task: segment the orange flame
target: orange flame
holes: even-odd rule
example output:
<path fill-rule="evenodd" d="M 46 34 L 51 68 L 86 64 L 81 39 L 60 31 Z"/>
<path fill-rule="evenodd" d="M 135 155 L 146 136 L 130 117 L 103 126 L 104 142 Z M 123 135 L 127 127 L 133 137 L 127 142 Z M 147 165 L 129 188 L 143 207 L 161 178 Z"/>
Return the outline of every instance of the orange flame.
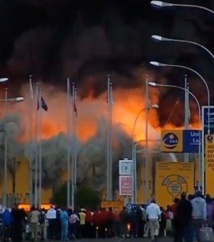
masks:
<path fill-rule="evenodd" d="M 123 126 L 124 130 L 136 141 L 141 140 L 145 140 L 145 126 L 146 128 L 145 115 L 146 117 L 144 90 L 140 88 L 134 89 L 118 89 L 113 92 L 114 97 L 113 112 L 112 117 L 114 126 L 115 125 Z M 56 91 L 54 87 L 44 86 L 43 89 L 43 96 L 48 106 L 48 112 L 42 111 L 42 139 L 48 139 L 62 132 L 67 133 L 67 114 L 68 110 L 67 106 L 66 93 Z M 77 102 L 78 115 L 76 119 L 77 129 L 77 135 L 80 141 L 86 141 L 95 134 L 97 130 L 98 120 L 103 119 L 107 117 L 107 107 L 108 105 L 106 101 L 107 94 L 105 93 L 96 99 L 89 98 Z M 29 130 L 30 130 L 29 107 L 27 98 L 24 103 L 11 104 L 9 107 L 9 112 L 13 112 L 16 111 L 22 115 L 25 131 L 21 138 L 21 141 L 26 141 L 30 139 Z M 148 114 L 149 120 L 149 139 L 159 139 L 159 124 L 156 110 L 150 110 Z M 150 93 L 150 104 L 157 104 L 159 94 L 156 89 L 151 88 Z M 33 110 L 33 136 L 35 136 L 36 130 L 36 104 L 30 108 Z M 71 131 L 72 129 L 72 121 L 71 117 L 72 109 L 72 103 L 70 106 L 70 121 L 69 123 Z M 174 128 L 170 123 L 165 128 L 169 129 Z M 27 87 L 24 87 L 22 92 L 27 93 Z M 197 124 L 198 119 L 195 119 Z"/>

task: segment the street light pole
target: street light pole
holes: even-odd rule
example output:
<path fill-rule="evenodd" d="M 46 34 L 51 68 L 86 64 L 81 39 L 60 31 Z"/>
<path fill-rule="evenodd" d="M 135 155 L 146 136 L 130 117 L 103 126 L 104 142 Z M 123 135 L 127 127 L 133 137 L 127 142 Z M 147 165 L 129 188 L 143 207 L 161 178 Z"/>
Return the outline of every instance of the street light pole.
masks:
<path fill-rule="evenodd" d="M 33 204 L 33 131 L 32 133 L 33 125 L 33 112 L 32 114 L 33 108 L 33 104 L 34 96 L 32 80 L 32 76 L 30 74 L 29 79 L 29 94 L 28 99 L 29 111 L 28 109 L 29 115 L 29 140 L 31 143 L 30 142 L 29 153 L 30 158 L 29 161 L 29 181 L 30 179 L 29 183 L 30 205 L 31 207 Z"/>
<path fill-rule="evenodd" d="M 162 63 L 155 61 L 150 61 L 150 64 L 155 66 L 162 67 L 171 67 L 184 69 L 192 72 L 198 76 L 203 82 L 206 88 L 207 92 L 207 97 L 208 109 L 208 113 L 210 113 L 210 91 L 208 85 L 206 81 L 200 73 L 199 73 L 195 70 L 186 66 L 180 65 L 170 64 Z M 208 134 L 210 134 L 210 119 L 208 119 Z"/>
<path fill-rule="evenodd" d="M 107 162 L 106 166 L 107 168 L 107 177 L 106 175 L 107 180 L 107 184 L 106 188 L 107 192 L 107 200 L 112 201 L 112 184 L 113 186 L 112 181 L 112 119 L 113 103 L 112 84 L 110 75 L 108 75 L 107 80 L 107 96 L 108 108 L 107 127 L 107 158 L 106 156 Z"/>
<path fill-rule="evenodd" d="M 4 102 L 4 113 L 5 117 L 4 130 L 4 175 L 3 196 L 3 205 L 6 207 L 8 204 L 8 185 L 7 187 L 8 174 L 7 170 L 8 166 L 8 140 L 6 127 L 7 121 L 7 110 L 8 102 L 19 102 L 24 100 L 24 98 L 23 97 L 9 98 L 8 97 L 8 90 L 9 89 L 5 88 L 5 95 L 4 99 L 0 99 L 0 102 Z M 4 81 L 8 80 L 6 79 L 8 78 L 4 78 L 5 79 Z M 1 78 L 0 81 L 1 83 Z"/>
<path fill-rule="evenodd" d="M 149 199 L 148 195 L 149 191 L 148 192 L 149 188 L 148 176 L 149 168 L 148 170 L 149 165 L 149 161 L 148 144 L 148 125 L 149 105 L 150 105 L 149 98 L 149 84 L 148 75 L 146 78 L 146 115 L 145 126 L 146 124 L 145 131 L 146 148 L 145 163 L 145 202 L 147 203 Z"/>
<path fill-rule="evenodd" d="M 202 167 L 202 154 L 201 145 L 202 139 L 200 131 L 199 133 L 199 141 L 198 154 L 199 160 L 198 158 L 199 176 L 199 187 L 202 187 L 202 191 L 204 192 L 204 173 Z M 149 82 L 149 85 L 153 87 L 161 87 L 170 88 L 174 88 L 182 90 L 186 92 L 187 90 L 188 89 L 179 86 L 166 84 L 161 84 L 153 82 Z M 198 109 L 198 115 L 199 119 L 200 127 L 202 127 L 201 116 L 201 109 L 200 104 L 198 100 L 194 94 L 192 92 L 188 90 L 189 95 L 191 95 L 195 101 L 197 105 Z"/>
<path fill-rule="evenodd" d="M 210 9 L 199 5 L 185 4 L 181 4 L 169 3 L 161 1 L 151 1 L 151 5 L 153 6 L 160 7 L 178 7 L 191 8 L 200 9 L 208 12 L 212 14 L 214 14 L 214 11 Z"/>
<path fill-rule="evenodd" d="M 132 170 L 132 181 L 133 185 L 132 196 L 132 202 L 133 204 L 137 202 L 137 167 L 136 152 L 136 144 L 133 140 L 132 147 L 132 167 L 133 165 Z"/>
<path fill-rule="evenodd" d="M 4 109 L 5 115 L 5 126 L 4 130 L 5 128 L 4 144 L 4 203 L 3 203 L 6 208 L 7 206 L 7 197 L 8 193 L 7 184 L 7 172 L 8 162 L 7 157 L 8 159 L 7 154 L 7 143 L 8 145 L 7 139 L 7 135 L 6 126 L 7 122 L 6 118 L 7 114 L 7 106 L 8 100 L 7 102 L 8 96 L 8 90 L 9 89 L 5 88 L 5 105 Z"/>
<path fill-rule="evenodd" d="M 214 55 L 213 54 L 209 49 L 202 45 L 198 43 L 193 41 L 187 40 L 176 39 L 168 38 L 158 35 L 152 35 L 151 38 L 156 41 L 165 42 L 173 42 L 182 43 L 191 44 L 201 48 L 204 50 L 214 59 Z"/>
<path fill-rule="evenodd" d="M 68 77 L 67 79 L 67 108 L 66 113 L 67 111 L 67 207 L 68 209 L 71 205 L 71 172 L 70 149 L 70 116 L 70 95 L 71 97 L 70 81 Z"/>
<path fill-rule="evenodd" d="M 137 161 L 136 152 L 136 148 L 139 142 L 143 141 L 142 140 L 135 142 L 135 128 L 137 123 L 138 117 L 139 119 L 140 114 L 146 110 L 146 108 L 142 108 L 138 113 L 134 121 L 134 123 L 132 131 L 132 153 L 133 169 L 133 176 L 134 180 L 133 185 L 134 183 L 133 190 L 133 194 L 132 199 L 133 197 L 133 203 L 136 203 L 137 201 Z M 149 105 L 149 109 L 157 109 L 160 107 L 156 104 L 154 104 L 150 106 Z"/>
<path fill-rule="evenodd" d="M 185 130 L 188 130 L 189 128 L 189 120 L 190 116 L 189 105 L 189 84 L 187 80 L 187 75 L 185 75 L 185 123 L 184 121 L 185 126 Z M 188 153 L 184 153 L 184 162 L 189 162 L 189 155 Z"/>

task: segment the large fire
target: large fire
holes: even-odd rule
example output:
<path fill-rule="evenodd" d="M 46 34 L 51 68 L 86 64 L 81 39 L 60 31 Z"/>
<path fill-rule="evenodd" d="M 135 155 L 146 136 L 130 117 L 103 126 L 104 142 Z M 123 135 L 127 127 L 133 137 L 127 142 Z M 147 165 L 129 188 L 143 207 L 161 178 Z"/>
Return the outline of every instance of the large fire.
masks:
<path fill-rule="evenodd" d="M 117 89 L 113 91 L 114 100 L 112 118 L 113 125 L 122 127 L 135 141 L 141 140 L 145 140 L 145 126 L 146 128 L 145 117 L 146 113 L 145 106 L 145 88 L 134 88 L 132 89 Z M 48 139 L 62 132 L 67 133 L 67 116 L 68 110 L 67 106 L 66 93 L 62 92 L 56 92 L 56 88 L 44 86 L 43 89 L 43 96 L 48 106 L 48 111 L 46 112 L 42 109 L 42 139 Z M 99 120 L 107 118 L 108 105 L 106 100 L 107 94 L 103 93 L 100 97 L 95 99 L 89 98 L 78 100 L 76 104 L 78 113 L 76 119 L 77 135 L 80 141 L 86 141 L 96 133 Z M 29 107 L 28 99 L 26 98 L 25 102 L 14 104 L 8 107 L 10 113 L 15 111 L 21 113 L 25 131 L 21 138 L 21 141 L 26 141 L 30 139 L 29 132 L 30 128 Z M 158 121 L 157 110 L 150 109 L 148 114 L 149 116 L 149 139 L 155 140 L 160 138 L 159 133 L 159 125 Z M 150 93 L 150 105 L 154 104 L 158 104 L 158 91 L 152 87 Z M 36 129 L 36 116 L 37 110 L 35 101 L 34 105 L 31 107 L 33 115 L 33 134 L 35 137 Z M 70 128 L 72 131 L 72 104 L 69 108 L 70 122 Z M 167 129 L 173 128 L 172 124 L 168 124 Z M 27 87 L 24 87 L 24 93 L 27 93 Z"/>

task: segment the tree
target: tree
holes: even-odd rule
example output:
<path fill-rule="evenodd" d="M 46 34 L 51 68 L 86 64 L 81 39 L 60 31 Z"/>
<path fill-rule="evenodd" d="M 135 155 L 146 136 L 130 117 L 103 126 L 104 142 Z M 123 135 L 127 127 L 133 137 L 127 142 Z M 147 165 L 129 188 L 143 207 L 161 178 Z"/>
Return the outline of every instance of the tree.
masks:
<path fill-rule="evenodd" d="M 87 208 L 91 208 L 95 209 L 96 208 L 100 205 L 101 201 L 100 195 L 99 192 L 98 192 L 91 188 L 86 186 L 82 186 L 78 188 L 75 194 L 75 196 L 76 206 L 80 208 L 82 207 Z"/>
<path fill-rule="evenodd" d="M 76 190 L 75 195 L 75 207 L 78 208 L 84 207 L 85 208 L 95 208 L 100 205 L 101 202 L 100 193 L 91 188 L 86 186 L 81 186 Z M 65 182 L 62 186 L 54 192 L 52 197 L 51 200 L 52 203 L 57 205 L 58 206 L 66 206 L 67 200 L 67 185 Z"/>
<path fill-rule="evenodd" d="M 53 197 L 52 195 L 51 201 L 52 203 L 57 205 L 58 206 L 66 206 L 67 200 L 67 184 L 65 183 L 58 188 L 60 189 L 57 189 L 57 190 L 53 192 Z"/>

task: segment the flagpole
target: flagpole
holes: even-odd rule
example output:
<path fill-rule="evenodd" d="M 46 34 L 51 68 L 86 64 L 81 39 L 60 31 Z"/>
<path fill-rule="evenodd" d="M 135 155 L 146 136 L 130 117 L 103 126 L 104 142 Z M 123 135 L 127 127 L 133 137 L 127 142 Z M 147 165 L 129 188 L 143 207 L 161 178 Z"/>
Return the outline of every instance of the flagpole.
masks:
<path fill-rule="evenodd" d="M 7 118 L 7 114 L 8 96 L 8 90 L 9 89 L 5 88 L 5 92 L 4 107 L 5 122 L 4 127 L 4 183 L 3 187 L 4 189 L 3 204 L 6 208 L 7 207 L 8 199 L 8 170 L 8 139 L 6 130 Z"/>
<path fill-rule="evenodd" d="M 76 126 L 77 122 L 76 124 L 77 119 L 76 121 L 77 116 L 76 109 L 77 91 L 76 87 L 75 86 L 74 95 L 74 103 L 73 107 L 74 119 L 74 188 L 76 191 L 77 185 L 77 136 L 76 132 L 77 124 Z"/>
<path fill-rule="evenodd" d="M 107 90 L 108 110 L 107 129 L 107 200 L 111 201 L 112 199 L 112 86 L 111 82 L 110 75 L 108 75 L 107 84 Z"/>
<path fill-rule="evenodd" d="M 42 140 L 41 135 L 42 135 L 41 131 L 42 119 L 42 109 L 41 104 L 42 92 L 41 86 L 39 89 L 39 102 L 38 119 L 38 147 L 39 163 L 39 187 L 38 202 L 39 208 L 41 208 L 42 200 L 42 149 L 41 144 Z"/>
<path fill-rule="evenodd" d="M 37 207 L 38 201 L 38 185 L 37 187 L 38 179 L 38 124 L 39 116 L 38 111 L 40 110 L 37 110 L 36 113 L 36 117 L 35 134 L 35 172 L 34 176 L 35 174 L 34 181 L 34 206 Z M 37 82 L 36 85 L 36 99 L 37 105 L 39 105 L 38 107 L 40 107 L 39 93 L 39 87 Z"/>
<path fill-rule="evenodd" d="M 35 111 L 33 109 L 33 97 L 34 99 L 33 92 L 32 77 L 30 74 L 29 79 L 29 140 L 30 144 L 29 151 L 29 181 L 30 179 L 29 186 L 30 204 L 31 207 L 33 203 L 33 171 L 32 173 L 33 165 L 33 129 L 33 113 L 31 112 Z"/>
<path fill-rule="evenodd" d="M 67 79 L 67 207 L 68 209 L 71 205 L 71 201 L 70 200 L 71 196 L 70 191 L 71 193 L 71 166 L 70 161 L 71 163 L 70 156 L 70 110 L 70 81 L 68 77 Z"/>
<path fill-rule="evenodd" d="M 72 185 L 71 194 L 71 203 L 73 210 L 75 207 L 74 198 L 75 182 L 75 137 L 76 139 L 75 134 L 75 113 L 73 109 L 72 115 L 73 133 L 72 131 L 73 136 L 72 147 L 72 162 L 71 166 L 72 170 L 72 182 L 71 187 Z M 72 103 L 74 109 L 75 99 L 75 83 L 73 83 L 72 86 Z"/>
<path fill-rule="evenodd" d="M 110 151 L 109 149 L 110 154 L 109 161 L 110 165 L 109 163 L 110 169 L 110 201 L 112 201 L 113 197 L 112 199 L 113 193 L 113 187 L 112 189 L 113 184 L 112 180 L 113 175 L 112 162 L 112 106 L 113 102 L 112 91 L 112 84 L 110 81 L 110 101 L 109 108 L 110 106 L 109 115 L 109 121 L 110 139 L 109 145 Z"/>

